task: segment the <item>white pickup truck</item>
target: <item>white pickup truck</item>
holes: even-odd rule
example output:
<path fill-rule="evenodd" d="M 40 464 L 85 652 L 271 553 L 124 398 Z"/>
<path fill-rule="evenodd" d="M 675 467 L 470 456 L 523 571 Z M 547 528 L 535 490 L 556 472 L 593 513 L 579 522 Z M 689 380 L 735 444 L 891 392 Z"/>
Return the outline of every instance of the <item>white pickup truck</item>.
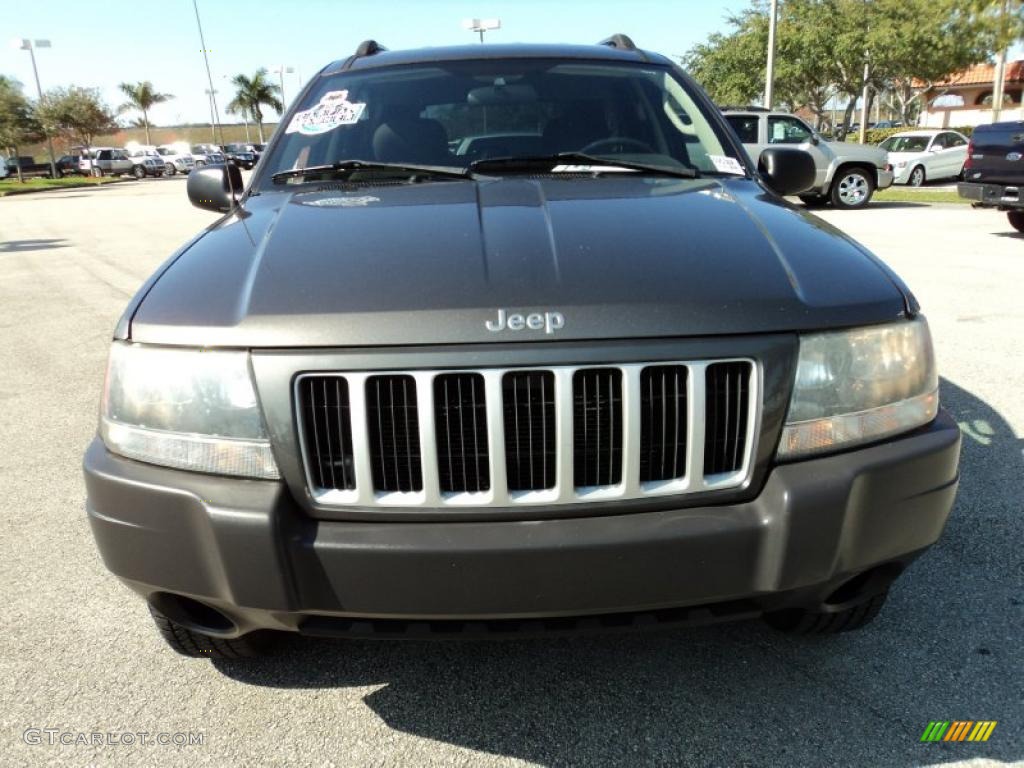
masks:
<path fill-rule="evenodd" d="M 829 204 L 841 209 L 857 209 L 867 205 L 875 190 L 887 188 L 893 184 L 894 174 L 886 168 L 888 154 L 879 147 L 843 142 L 828 142 L 796 115 L 753 107 L 723 108 L 725 117 L 735 131 L 755 164 L 761 152 L 770 146 L 789 145 L 805 150 L 813 157 L 816 168 L 816 185 L 799 197 L 809 208 Z"/>

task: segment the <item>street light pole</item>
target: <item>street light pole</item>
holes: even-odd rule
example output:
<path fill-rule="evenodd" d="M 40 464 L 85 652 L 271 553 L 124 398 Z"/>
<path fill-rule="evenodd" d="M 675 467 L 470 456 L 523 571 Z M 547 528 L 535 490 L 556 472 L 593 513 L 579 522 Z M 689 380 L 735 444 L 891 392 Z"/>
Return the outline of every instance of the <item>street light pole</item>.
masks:
<path fill-rule="evenodd" d="M 764 96 L 764 106 L 769 110 L 773 108 L 774 62 L 775 58 L 778 5 L 777 0 L 771 0 L 770 9 L 768 41 L 766 72 L 766 80 Z"/>
<path fill-rule="evenodd" d="M 46 48 L 51 48 L 51 42 L 46 39 L 41 39 L 33 41 L 26 38 L 15 41 L 20 49 L 29 51 L 39 102 L 41 103 L 43 95 L 34 52 L 35 47 Z M 52 139 L 48 131 L 44 135 L 46 135 L 52 178 L 57 178 L 57 174 Z"/>
<path fill-rule="evenodd" d="M 208 98 L 208 105 L 210 109 L 210 113 L 211 137 L 212 143 L 216 144 L 215 119 L 215 112 L 213 98 L 214 91 L 209 90 L 211 89 L 206 89 L 205 92 Z"/>
<path fill-rule="evenodd" d="M 484 43 L 484 32 L 489 31 L 496 30 L 501 28 L 501 19 L 486 19 L 472 18 L 462 20 L 462 28 L 478 33 L 480 43 Z"/>
<path fill-rule="evenodd" d="M 992 122 L 998 122 L 1003 105 L 1006 55 L 1007 53 L 1005 43 L 1000 39 L 1000 48 L 996 56 L 992 97 Z M 1000 38 L 1004 34 L 1008 4 L 1007 0 L 1001 0 L 998 26 Z"/>
<path fill-rule="evenodd" d="M 209 85 L 210 97 L 213 109 L 216 126 L 220 134 L 220 144 L 224 143 L 222 126 L 221 128 L 219 121 L 219 111 L 216 104 L 215 93 L 208 57 L 208 53 L 206 47 L 198 9 L 197 0 L 193 0 L 194 9 L 201 46 Z"/>

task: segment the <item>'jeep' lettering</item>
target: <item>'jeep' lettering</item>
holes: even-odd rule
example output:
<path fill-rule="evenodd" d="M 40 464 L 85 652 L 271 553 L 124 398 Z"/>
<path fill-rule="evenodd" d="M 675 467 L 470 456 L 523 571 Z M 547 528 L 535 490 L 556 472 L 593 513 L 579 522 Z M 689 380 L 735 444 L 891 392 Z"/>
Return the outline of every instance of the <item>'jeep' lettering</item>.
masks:
<path fill-rule="evenodd" d="M 526 315 L 518 313 L 512 313 L 504 309 L 497 309 L 497 319 L 485 320 L 485 326 L 489 332 L 499 332 L 504 330 L 519 331 L 526 329 L 533 330 L 542 330 L 549 335 L 565 327 L 565 317 L 559 312 L 555 311 L 531 313 Z"/>

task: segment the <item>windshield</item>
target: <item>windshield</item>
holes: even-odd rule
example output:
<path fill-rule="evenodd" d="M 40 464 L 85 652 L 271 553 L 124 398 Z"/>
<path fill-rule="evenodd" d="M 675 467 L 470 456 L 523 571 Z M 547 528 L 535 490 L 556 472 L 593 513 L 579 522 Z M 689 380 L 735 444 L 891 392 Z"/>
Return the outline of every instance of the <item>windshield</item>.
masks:
<path fill-rule="evenodd" d="M 681 80 L 665 66 L 513 59 L 431 63 L 344 73 L 323 78 L 308 95 L 283 130 L 263 168 L 264 178 L 274 173 L 353 160 L 466 168 L 472 163 L 492 158 L 533 157 L 575 152 L 606 158 L 709 173 L 745 173 L 736 156 L 704 115 Z M 301 175 L 288 178 L 288 183 L 302 183 Z"/>
<path fill-rule="evenodd" d="M 881 147 L 886 150 L 892 152 L 922 152 L 926 150 L 928 145 L 929 140 L 929 136 L 893 136 L 882 142 Z"/>

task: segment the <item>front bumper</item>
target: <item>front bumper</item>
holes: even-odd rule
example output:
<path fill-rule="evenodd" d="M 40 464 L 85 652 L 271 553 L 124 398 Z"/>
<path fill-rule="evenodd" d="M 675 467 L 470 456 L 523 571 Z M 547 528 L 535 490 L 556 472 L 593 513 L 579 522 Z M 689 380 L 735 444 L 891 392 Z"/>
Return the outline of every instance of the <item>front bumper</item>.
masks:
<path fill-rule="evenodd" d="M 1024 207 L 1024 192 L 1021 187 L 998 184 L 960 182 L 957 186 L 957 190 L 960 197 L 973 201 L 977 207 L 996 207 L 1002 210 L 1019 209 Z"/>
<path fill-rule="evenodd" d="M 886 169 L 882 168 L 883 169 L 876 169 L 877 183 L 877 190 L 885 189 L 893 185 L 895 178 L 894 173 Z"/>
<path fill-rule="evenodd" d="M 196 599 L 224 613 L 234 625 L 224 636 L 265 628 L 329 634 L 352 620 L 494 620 L 606 615 L 694 606 L 744 605 L 743 617 L 783 607 L 818 605 L 850 578 L 883 564 L 899 570 L 939 538 L 953 502 L 958 479 L 959 429 L 943 411 L 932 424 L 901 438 L 855 451 L 774 467 L 758 497 L 743 503 L 602 516 L 531 521 L 424 522 L 357 522 L 312 520 L 297 506 L 283 483 L 207 476 L 152 466 L 114 456 L 96 439 L 85 454 L 88 517 L 105 565 L 133 589 L 153 601 L 168 594 Z"/>

